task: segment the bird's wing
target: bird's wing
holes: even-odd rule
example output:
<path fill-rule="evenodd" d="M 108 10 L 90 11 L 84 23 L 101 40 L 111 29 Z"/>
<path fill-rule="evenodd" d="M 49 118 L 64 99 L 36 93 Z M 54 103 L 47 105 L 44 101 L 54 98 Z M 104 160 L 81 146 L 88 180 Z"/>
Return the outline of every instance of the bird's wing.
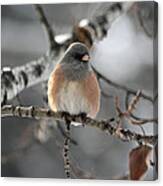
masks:
<path fill-rule="evenodd" d="M 85 92 L 83 92 L 86 97 L 91 109 L 90 110 L 89 116 L 93 118 L 95 117 L 99 110 L 100 104 L 100 90 L 98 82 L 96 77 L 94 73 L 95 72 L 90 72 L 90 73 L 87 77 L 83 82 L 82 84 L 83 88 L 82 90 Z"/>
<path fill-rule="evenodd" d="M 53 111 L 57 111 L 57 110 L 58 94 L 60 90 L 61 89 L 64 82 L 64 75 L 61 67 L 60 64 L 57 64 L 54 70 L 51 74 L 48 82 L 48 100 L 50 107 Z"/>

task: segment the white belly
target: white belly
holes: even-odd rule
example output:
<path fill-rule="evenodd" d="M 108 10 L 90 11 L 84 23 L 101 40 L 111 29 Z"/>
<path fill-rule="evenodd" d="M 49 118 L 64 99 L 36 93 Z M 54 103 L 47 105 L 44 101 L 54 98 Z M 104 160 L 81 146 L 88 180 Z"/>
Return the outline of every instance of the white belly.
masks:
<path fill-rule="evenodd" d="M 89 113 L 90 111 L 90 106 L 85 98 L 84 99 L 83 93 L 82 93 L 80 84 L 77 82 L 67 82 L 63 87 L 60 92 L 59 95 L 59 101 L 57 105 L 57 110 L 62 111 L 69 112 L 71 114 L 78 114 L 83 112 L 85 113 Z"/>

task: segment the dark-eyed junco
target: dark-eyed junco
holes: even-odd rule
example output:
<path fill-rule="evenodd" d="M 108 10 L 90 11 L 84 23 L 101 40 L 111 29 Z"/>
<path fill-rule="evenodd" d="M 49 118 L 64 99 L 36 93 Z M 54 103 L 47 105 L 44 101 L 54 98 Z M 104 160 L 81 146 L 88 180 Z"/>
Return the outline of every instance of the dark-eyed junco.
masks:
<path fill-rule="evenodd" d="M 89 63 L 89 58 L 90 60 L 88 48 L 83 44 L 78 42 L 74 42 L 76 43 L 71 44 L 60 61 L 59 62 L 51 74 L 48 83 L 48 99 L 50 107 L 53 111 L 62 111 L 67 112 L 73 115 L 77 115 L 83 113 L 87 114 L 90 117 L 94 118 L 99 110 L 100 100 L 100 91 L 97 79 Z"/>
<path fill-rule="evenodd" d="M 100 91 L 98 83 L 95 75 L 90 66 L 89 61 L 89 55 L 88 48 L 83 44 L 78 42 L 70 45 L 70 46 L 65 53 L 51 74 L 48 83 L 48 99 L 50 107 L 53 111 L 60 111 L 68 113 L 72 115 L 82 115 L 87 116 L 94 118 L 99 110 L 100 100 Z M 64 168 L 67 178 L 70 178 L 70 170 L 69 151 L 69 138 L 65 138 L 64 145 L 63 153 L 64 161 Z M 67 135 L 70 136 L 70 121 L 66 120 L 67 128 Z"/>

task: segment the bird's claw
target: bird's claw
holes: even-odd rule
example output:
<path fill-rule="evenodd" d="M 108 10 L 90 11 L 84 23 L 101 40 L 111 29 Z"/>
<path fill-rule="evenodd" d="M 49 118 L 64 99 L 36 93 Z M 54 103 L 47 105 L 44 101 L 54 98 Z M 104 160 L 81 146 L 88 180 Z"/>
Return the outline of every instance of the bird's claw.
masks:
<path fill-rule="evenodd" d="M 82 126 L 85 127 L 86 117 L 87 119 L 87 114 L 83 112 L 79 114 L 81 118 Z"/>

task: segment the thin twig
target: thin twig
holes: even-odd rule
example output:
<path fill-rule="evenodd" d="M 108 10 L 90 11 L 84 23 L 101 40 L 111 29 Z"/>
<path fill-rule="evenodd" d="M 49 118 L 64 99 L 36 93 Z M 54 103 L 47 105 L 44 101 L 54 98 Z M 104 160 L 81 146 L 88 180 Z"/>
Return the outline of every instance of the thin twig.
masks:
<path fill-rule="evenodd" d="M 139 90 L 136 95 L 136 97 L 135 95 L 129 104 L 128 105 L 128 101 L 127 100 L 126 107 L 126 111 L 122 111 L 120 107 L 119 99 L 117 96 L 115 99 L 115 103 L 117 115 L 116 123 L 117 123 L 118 128 L 121 127 L 122 123 L 122 120 L 123 118 L 128 120 L 131 124 L 138 125 L 138 126 L 152 122 L 153 124 L 157 124 L 157 119 L 144 119 L 137 117 L 135 120 L 135 116 L 133 114 L 134 109 L 136 108 L 136 104 L 137 104 L 141 95 L 141 93 Z M 127 99 L 128 95 L 128 93 L 126 96 Z"/>
<path fill-rule="evenodd" d="M 120 89 L 130 93 L 130 94 L 135 95 L 137 94 L 137 91 L 128 87 L 124 85 L 119 84 L 115 82 L 114 82 L 108 78 L 107 78 L 103 75 L 94 67 L 92 67 L 97 76 L 99 76 L 99 78 L 103 80 L 110 85 L 117 88 L 118 89 Z M 144 93 L 141 93 L 141 97 L 151 102 L 153 102 L 153 98 L 149 96 Z"/>
<path fill-rule="evenodd" d="M 137 91 L 136 95 L 135 95 L 128 106 L 126 113 L 126 114 L 130 115 L 136 108 L 137 103 L 138 103 L 141 96 L 141 91 Z"/>
<path fill-rule="evenodd" d="M 157 124 L 158 123 L 158 119 L 154 118 L 141 118 L 134 115 L 133 112 L 130 112 L 129 114 L 130 118 L 130 122 L 133 124 L 138 125 L 142 125 L 148 123 L 153 123 Z M 125 101 L 125 106 L 127 110 L 129 106 L 129 96 L 131 95 L 128 91 L 126 94 Z M 140 95 L 139 97 L 141 97 Z"/>

